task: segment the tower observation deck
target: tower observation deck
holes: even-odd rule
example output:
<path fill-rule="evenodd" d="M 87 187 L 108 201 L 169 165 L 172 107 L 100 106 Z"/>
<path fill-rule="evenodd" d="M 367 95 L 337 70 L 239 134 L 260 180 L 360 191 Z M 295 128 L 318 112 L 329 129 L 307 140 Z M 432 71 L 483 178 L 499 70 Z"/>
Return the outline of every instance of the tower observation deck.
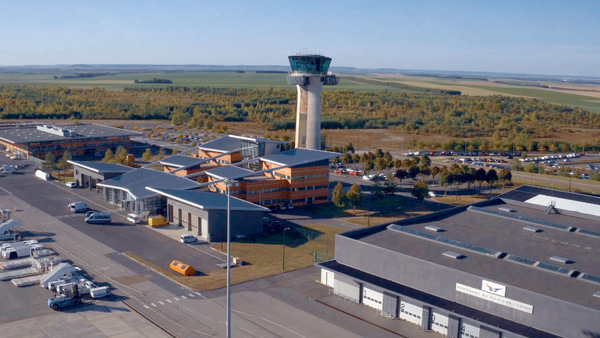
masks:
<path fill-rule="evenodd" d="M 304 148 L 317 150 L 321 150 L 321 91 L 323 85 L 338 85 L 338 78 L 328 72 L 329 66 L 332 59 L 324 56 L 307 54 L 288 56 L 292 71 L 287 75 L 287 83 L 296 85 L 298 94 L 297 105 L 296 125 L 295 144 L 296 148 Z"/>

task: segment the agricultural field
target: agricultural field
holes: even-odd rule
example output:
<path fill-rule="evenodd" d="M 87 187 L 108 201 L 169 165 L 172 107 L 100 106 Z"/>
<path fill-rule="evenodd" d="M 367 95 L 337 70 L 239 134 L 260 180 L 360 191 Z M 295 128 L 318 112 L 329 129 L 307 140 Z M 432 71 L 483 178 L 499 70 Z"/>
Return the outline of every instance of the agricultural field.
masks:
<path fill-rule="evenodd" d="M 496 79 L 491 78 L 485 80 L 459 79 L 455 79 L 398 75 L 383 75 L 381 76 L 373 76 L 370 78 L 388 82 L 396 82 L 407 85 L 419 87 L 461 91 L 462 95 L 479 96 L 485 96 L 498 95 L 516 97 L 535 98 L 546 102 L 571 106 L 577 106 L 593 112 L 600 113 L 600 85 L 596 84 L 582 85 L 538 81 L 537 82 L 518 80 Z M 549 88 L 540 88 L 544 86 Z"/>
<path fill-rule="evenodd" d="M 126 88 L 163 88 L 167 86 L 228 88 L 248 89 L 267 88 L 295 89 L 293 85 L 287 85 L 285 73 L 223 72 L 183 72 L 120 74 L 97 76 L 86 78 L 78 78 L 54 79 L 55 76 L 62 77 L 66 74 L 45 72 L 35 73 L 14 73 L 0 72 L 0 84 L 11 85 L 56 86 L 63 86 L 71 88 L 85 88 L 102 87 L 108 90 L 122 90 Z M 367 85 L 345 80 L 340 75 L 340 83 L 336 86 L 327 86 L 324 90 L 360 90 L 377 91 L 389 89 L 384 84 L 380 86 L 374 85 Z M 135 79 L 146 80 L 154 78 L 173 80 L 171 84 L 133 83 Z"/>

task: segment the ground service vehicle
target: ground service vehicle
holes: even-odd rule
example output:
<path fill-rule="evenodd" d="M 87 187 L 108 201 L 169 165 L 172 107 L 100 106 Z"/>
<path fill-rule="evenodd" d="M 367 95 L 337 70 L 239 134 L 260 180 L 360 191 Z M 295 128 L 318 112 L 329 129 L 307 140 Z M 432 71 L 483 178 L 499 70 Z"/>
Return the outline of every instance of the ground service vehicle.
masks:
<path fill-rule="evenodd" d="M 14 219 L 10 219 L 5 222 L 0 224 L 0 241 L 13 240 L 20 236 L 18 233 L 12 230 L 12 227 L 21 226 L 23 224 L 19 221 Z"/>
<path fill-rule="evenodd" d="M 109 213 L 95 212 L 85 219 L 86 224 L 87 223 L 94 224 L 107 224 L 111 223 L 111 214 Z"/>
<path fill-rule="evenodd" d="M 53 298 L 49 298 L 47 302 L 48 306 L 54 310 L 57 310 L 61 308 L 78 305 L 81 303 L 81 298 L 79 294 L 77 284 L 70 283 L 59 286 L 60 292 L 57 296 L 56 294 Z"/>
<path fill-rule="evenodd" d="M 110 288 L 107 286 L 100 286 L 102 287 L 91 288 L 90 291 L 90 296 L 93 298 L 101 298 L 110 295 Z"/>
<path fill-rule="evenodd" d="M 32 244 L 31 246 L 25 244 L 21 245 L 13 246 L 6 248 L 2 253 L 3 257 L 7 259 L 13 259 L 21 257 L 27 257 L 31 256 L 33 251 L 42 249 L 44 247 L 40 244 Z"/>
<path fill-rule="evenodd" d="M 25 241 L 8 243 L 4 243 L 0 245 L 0 254 L 5 253 L 3 252 L 14 246 L 27 245 L 29 246 L 39 243 L 35 240 L 27 240 Z"/>
<path fill-rule="evenodd" d="M 89 210 L 89 208 L 86 203 L 81 201 L 76 201 L 78 202 L 73 202 L 68 205 L 69 209 L 73 212 L 78 213 L 85 212 Z"/>

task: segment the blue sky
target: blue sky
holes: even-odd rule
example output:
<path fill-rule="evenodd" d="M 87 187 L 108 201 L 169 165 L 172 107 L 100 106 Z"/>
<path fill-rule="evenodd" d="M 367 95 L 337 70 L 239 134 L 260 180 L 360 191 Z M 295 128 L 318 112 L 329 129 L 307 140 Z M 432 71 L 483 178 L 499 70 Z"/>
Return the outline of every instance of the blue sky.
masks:
<path fill-rule="evenodd" d="M 287 56 L 306 51 L 319 53 L 333 58 L 332 66 L 367 68 L 384 68 L 500 72 L 559 75 L 600 76 L 600 1 L 555 1 L 551 0 L 521 1 L 386 1 L 317 1 L 309 0 L 287 1 L 139 1 L 135 0 L 105 1 L 23 1 L 0 1 L 2 17 L 0 40 L 0 65 L 107 64 L 196 64 L 219 65 L 287 65 Z"/>

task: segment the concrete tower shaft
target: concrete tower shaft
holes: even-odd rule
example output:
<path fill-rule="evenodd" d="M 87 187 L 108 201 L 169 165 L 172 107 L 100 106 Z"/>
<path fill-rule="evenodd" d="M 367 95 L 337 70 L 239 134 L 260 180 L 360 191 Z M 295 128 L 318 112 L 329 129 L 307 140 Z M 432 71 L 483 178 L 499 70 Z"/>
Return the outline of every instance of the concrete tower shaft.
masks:
<path fill-rule="evenodd" d="M 339 79 L 334 75 L 328 74 L 328 70 L 331 59 L 327 57 L 318 55 L 295 55 L 289 57 L 292 72 L 288 75 L 287 80 L 288 84 L 293 84 L 297 85 L 298 94 L 297 105 L 296 128 L 295 142 L 296 148 L 304 148 L 317 150 L 321 150 L 321 93 L 323 85 L 336 85 Z"/>

